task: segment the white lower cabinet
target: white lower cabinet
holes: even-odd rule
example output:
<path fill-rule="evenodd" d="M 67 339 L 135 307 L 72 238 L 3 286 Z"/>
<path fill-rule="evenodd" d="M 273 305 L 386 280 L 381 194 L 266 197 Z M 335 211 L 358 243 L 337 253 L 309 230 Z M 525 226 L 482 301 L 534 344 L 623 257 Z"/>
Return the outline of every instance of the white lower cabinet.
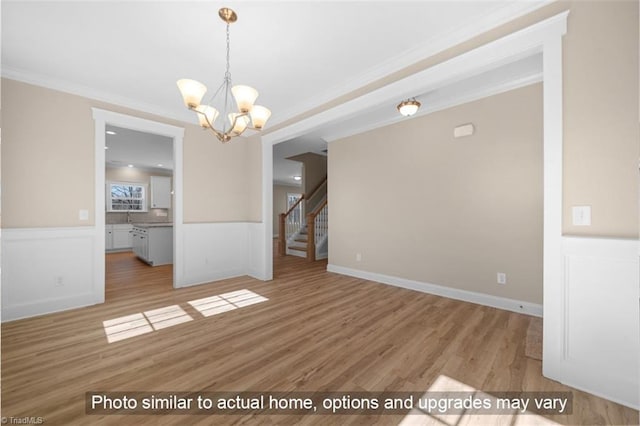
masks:
<path fill-rule="evenodd" d="M 146 226 L 142 225 L 138 225 L 133 228 L 133 250 L 137 257 L 149 264 L 155 266 L 169 264 L 173 264 L 173 229 L 172 225 L 152 225 Z"/>
<path fill-rule="evenodd" d="M 131 224 L 114 224 L 105 226 L 105 250 L 122 250 L 131 249 L 133 245 L 132 233 L 133 227 Z"/>
<path fill-rule="evenodd" d="M 112 225 L 106 225 L 105 230 L 105 250 L 112 250 L 113 248 L 113 230 Z"/>
<path fill-rule="evenodd" d="M 132 232 L 133 226 L 130 224 L 121 224 L 117 225 L 113 225 L 113 249 L 128 249 L 132 248 Z"/>

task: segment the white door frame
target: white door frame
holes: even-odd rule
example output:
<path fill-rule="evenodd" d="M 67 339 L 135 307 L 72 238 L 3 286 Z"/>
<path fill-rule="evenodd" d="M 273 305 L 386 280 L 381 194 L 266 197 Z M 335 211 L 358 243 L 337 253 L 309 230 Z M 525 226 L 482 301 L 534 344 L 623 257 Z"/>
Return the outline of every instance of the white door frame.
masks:
<path fill-rule="evenodd" d="M 563 97 L 562 37 L 566 34 L 569 10 L 474 49 L 422 71 L 268 134 L 263 137 L 263 220 L 271 233 L 272 213 L 272 157 L 273 145 L 306 134 L 323 125 L 376 105 L 397 103 L 398 99 L 409 97 L 425 89 L 437 87 L 448 82 L 477 74 L 483 71 L 514 60 L 542 52 L 543 58 L 543 121 L 544 125 L 543 158 L 544 165 L 543 260 L 543 314 L 545 318 L 543 343 L 543 375 L 562 382 L 563 342 L 563 333 L 557 322 L 563 318 L 564 310 L 562 293 L 563 283 L 562 232 L 562 207 Z M 271 250 L 266 250 L 264 259 L 265 265 L 272 265 Z"/>
<path fill-rule="evenodd" d="M 173 260 L 173 287 L 180 287 L 182 281 L 183 245 L 183 146 L 184 128 L 174 126 L 137 117 L 92 107 L 95 124 L 95 219 L 95 271 L 94 281 L 96 285 L 96 302 L 103 303 L 105 292 L 105 152 L 106 137 L 105 133 L 107 124 L 138 131 L 156 134 L 173 138 L 173 145 L 174 167 L 173 173 L 174 193 Z"/>

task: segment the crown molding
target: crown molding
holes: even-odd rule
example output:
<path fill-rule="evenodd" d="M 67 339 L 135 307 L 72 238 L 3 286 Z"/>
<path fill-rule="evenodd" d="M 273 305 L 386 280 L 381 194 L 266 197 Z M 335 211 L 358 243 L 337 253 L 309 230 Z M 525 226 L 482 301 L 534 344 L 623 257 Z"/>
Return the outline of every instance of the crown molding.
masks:
<path fill-rule="evenodd" d="M 3 66 L 1 72 L 2 78 L 5 78 L 74 95 L 150 114 L 169 119 L 191 124 L 197 125 L 197 121 L 188 113 L 181 114 L 171 110 L 159 108 L 155 105 L 108 93 L 104 91 L 86 86 L 73 83 L 66 80 L 27 71 L 11 67 Z"/>
<path fill-rule="evenodd" d="M 301 120 L 263 136 L 263 142 L 273 145 L 313 131 L 328 123 L 335 122 L 370 108 L 402 98 L 417 92 L 426 92 L 481 73 L 500 66 L 541 52 L 542 46 L 550 40 L 566 33 L 566 21 L 570 11 L 566 11 L 552 17 L 510 34 L 460 55 L 360 96 Z"/>
<path fill-rule="evenodd" d="M 497 27 L 557 1 L 558 0 L 536 0 L 534 1 L 516 1 L 486 15 L 472 24 L 452 30 L 420 45 L 390 57 L 378 65 L 332 89 L 324 91 L 322 95 L 307 100 L 279 114 L 280 120 L 269 123 L 272 128 L 303 113 L 314 109 L 416 63 L 422 60 L 473 38 Z M 11 67 L 3 66 L 1 72 L 2 77 L 83 97 L 190 124 L 199 125 L 194 116 L 186 111 L 178 112 L 172 109 L 160 108 L 156 105 L 139 101 L 61 79 Z"/>
<path fill-rule="evenodd" d="M 408 67 L 418 62 L 455 46 L 545 6 L 553 3 L 558 0 L 539 0 L 535 1 L 514 1 L 507 6 L 488 14 L 483 18 L 470 25 L 457 28 L 436 38 L 387 59 L 375 67 L 356 77 L 348 80 L 344 83 L 324 92 L 319 96 L 310 99 L 279 114 L 280 120 L 270 123 L 270 127 L 275 127 L 305 112 L 319 107 L 331 101 Z"/>

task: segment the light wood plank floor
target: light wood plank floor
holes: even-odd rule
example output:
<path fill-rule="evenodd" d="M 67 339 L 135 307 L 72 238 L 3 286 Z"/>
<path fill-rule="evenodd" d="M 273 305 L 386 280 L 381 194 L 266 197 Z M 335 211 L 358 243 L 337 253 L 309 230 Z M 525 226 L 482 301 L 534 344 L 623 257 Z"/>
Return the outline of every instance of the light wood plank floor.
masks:
<path fill-rule="evenodd" d="M 258 391 L 410 391 L 425 392 L 444 379 L 452 379 L 474 389 L 486 391 L 573 391 L 573 414 L 543 418 L 532 415 L 476 418 L 439 422 L 434 418 L 418 418 L 416 424 L 596 424 L 638 424 L 638 412 L 542 378 L 540 361 L 525 357 L 525 335 L 531 317 L 369 282 L 326 272 L 326 261 L 311 263 L 290 256 L 276 259 L 274 281 L 267 283 L 245 277 L 178 290 L 171 288 L 171 266 L 149 268 L 127 253 L 107 255 L 107 300 L 105 304 L 2 324 L 2 416 L 42 416 L 47 424 L 150 424 L 367 424 L 396 425 L 406 421 L 405 414 L 376 416 L 351 415 L 333 416 L 309 415 L 183 416 L 85 415 L 85 392 L 94 391 Z M 110 343 L 107 339 L 103 321 L 169 306 L 178 305 L 194 320 Z M 269 300 L 211 316 L 204 316 L 187 302 L 245 288 Z"/>

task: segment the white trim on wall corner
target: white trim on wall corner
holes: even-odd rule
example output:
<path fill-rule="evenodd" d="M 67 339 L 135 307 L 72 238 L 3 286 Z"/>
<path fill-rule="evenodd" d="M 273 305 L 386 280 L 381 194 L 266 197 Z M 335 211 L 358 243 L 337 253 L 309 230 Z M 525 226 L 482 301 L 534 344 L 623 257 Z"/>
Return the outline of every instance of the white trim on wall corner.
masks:
<path fill-rule="evenodd" d="M 543 311 L 542 305 L 533 303 L 459 289 L 397 277 L 360 270 L 345 267 L 337 265 L 329 264 L 326 271 L 363 279 L 375 282 L 448 298 L 477 304 L 538 317 L 542 317 Z"/>

